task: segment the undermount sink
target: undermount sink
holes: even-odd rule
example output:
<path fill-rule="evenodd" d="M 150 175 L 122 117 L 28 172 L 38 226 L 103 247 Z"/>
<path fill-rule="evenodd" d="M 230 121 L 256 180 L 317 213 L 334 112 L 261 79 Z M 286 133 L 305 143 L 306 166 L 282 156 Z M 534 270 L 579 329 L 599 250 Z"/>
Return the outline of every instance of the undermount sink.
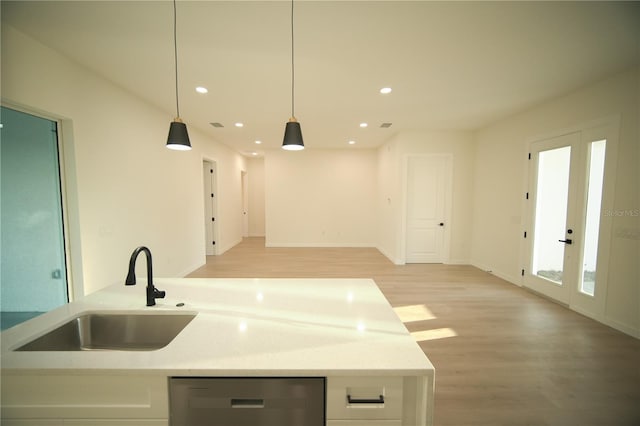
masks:
<path fill-rule="evenodd" d="M 49 332 L 16 349 L 16 351 L 76 351 L 99 350 L 140 351 L 150 351 L 159 349 L 169 344 L 195 317 L 197 313 L 156 313 L 152 314 L 134 313 L 93 313 L 82 314 Z"/>

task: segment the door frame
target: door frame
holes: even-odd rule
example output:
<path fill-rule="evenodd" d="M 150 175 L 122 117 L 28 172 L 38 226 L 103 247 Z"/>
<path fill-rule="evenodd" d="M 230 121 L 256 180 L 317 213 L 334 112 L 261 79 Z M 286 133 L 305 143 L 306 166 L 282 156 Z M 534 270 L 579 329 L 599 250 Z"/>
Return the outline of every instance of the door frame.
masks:
<path fill-rule="evenodd" d="M 567 284 L 571 286 L 568 295 L 569 299 L 567 304 L 570 309 L 606 324 L 605 313 L 611 243 L 613 235 L 613 217 L 604 213 L 613 210 L 615 195 L 616 171 L 621 115 L 615 114 L 530 138 L 526 139 L 526 148 L 529 154 L 534 143 L 555 138 L 572 133 L 579 133 L 579 153 L 577 157 L 580 162 L 578 169 L 580 179 L 576 186 L 576 222 L 573 229 L 579 229 L 580 239 L 575 248 L 578 250 L 576 264 L 583 258 L 583 239 L 586 216 L 585 218 L 588 164 L 587 148 L 588 143 L 602 139 L 607 141 L 605 157 L 604 177 L 597 254 L 596 286 L 594 296 L 587 295 L 578 289 L 579 277 L 574 277 L 575 281 Z M 526 237 L 522 239 L 520 259 L 523 270 L 520 285 L 531 290 L 525 283 L 525 271 L 530 271 L 532 243 Z M 533 197 L 523 198 L 523 235 L 533 236 Z M 533 189 L 530 185 L 532 174 L 536 173 L 536 163 L 525 158 L 526 164 L 525 192 L 530 194 Z M 582 270 L 578 267 L 578 274 Z"/>
<path fill-rule="evenodd" d="M 203 156 L 201 163 L 203 166 L 203 173 L 201 194 L 203 194 L 204 236 L 204 240 L 205 256 L 210 255 L 218 256 L 219 250 L 219 211 L 218 200 L 219 200 L 217 167 L 218 165 L 217 160 Z M 205 177 L 204 172 L 204 168 L 208 163 L 212 171 L 213 177 L 210 177 L 212 181 L 211 190 L 216 199 L 211 208 L 211 217 L 215 218 L 215 221 L 211 221 L 207 214 L 209 212 L 205 204 L 207 199 L 210 199 L 210 195 L 207 195 L 208 191 L 204 181 Z M 212 246 L 211 255 L 208 249 L 211 242 L 211 239 L 217 243 Z M 211 234 L 209 236 L 208 224 L 212 227 Z"/>
<path fill-rule="evenodd" d="M 445 167 L 445 175 L 444 192 L 445 196 L 444 205 L 444 231 L 443 240 L 442 263 L 447 264 L 450 260 L 451 227 L 452 207 L 452 187 L 453 177 L 454 157 L 452 153 L 427 153 L 423 154 L 408 154 L 404 156 L 402 163 L 402 200 L 401 223 L 400 254 L 401 264 L 406 264 L 407 256 L 407 220 L 409 200 L 408 188 L 409 158 L 439 158 L 446 160 Z"/>
<path fill-rule="evenodd" d="M 52 121 L 56 123 L 57 133 L 59 171 L 64 250 L 66 269 L 68 302 L 72 302 L 84 296 L 82 250 L 79 214 L 78 186 L 77 181 L 73 124 L 72 120 L 50 112 L 11 101 L 6 99 L 2 99 L 0 105 L 4 107 Z"/>
<path fill-rule="evenodd" d="M 242 226 L 242 235 L 244 239 L 250 236 L 249 227 L 250 229 L 249 218 L 249 180 L 248 171 L 243 169 L 241 172 L 241 190 Z"/>

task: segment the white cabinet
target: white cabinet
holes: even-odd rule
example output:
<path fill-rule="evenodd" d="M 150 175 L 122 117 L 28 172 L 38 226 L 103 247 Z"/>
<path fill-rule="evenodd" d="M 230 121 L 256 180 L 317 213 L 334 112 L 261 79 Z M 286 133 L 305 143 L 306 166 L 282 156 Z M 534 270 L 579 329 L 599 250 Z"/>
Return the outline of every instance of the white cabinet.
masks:
<path fill-rule="evenodd" d="M 14 375 L 2 374 L 1 425 L 34 426 L 82 425 L 89 426 L 121 426 L 126 424 L 140 426 L 166 426 L 168 422 L 168 391 L 167 378 L 163 376 L 129 375 L 18 374 Z"/>
<path fill-rule="evenodd" d="M 434 380 L 432 375 L 426 376 L 371 376 L 327 377 L 327 426 L 428 426 L 433 424 L 433 402 Z"/>
<path fill-rule="evenodd" d="M 358 425 L 376 420 L 385 420 L 387 424 L 400 424 L 403 413 L 403 377 L 368 377 L 329 377 L 327 381 L 327 420 L 334 425 Z"/>

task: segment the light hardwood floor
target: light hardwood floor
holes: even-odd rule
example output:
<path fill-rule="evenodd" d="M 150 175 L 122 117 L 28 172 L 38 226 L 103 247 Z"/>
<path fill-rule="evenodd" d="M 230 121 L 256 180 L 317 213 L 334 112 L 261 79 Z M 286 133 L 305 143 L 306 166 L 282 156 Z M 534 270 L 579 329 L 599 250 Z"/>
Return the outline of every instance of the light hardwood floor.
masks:
<path fill-rule="evenodd" d="M 352 277 L 373 278 L 394 308 L 400 313 L 409 310 L 416 318 L 404 325 L 420 339 L 419 344 L 436 368 L 435 424 L 441 426 L 485 425 L 640 426 L 640 341 L 585 317 L 471 266 L 431 265 L 395 265 L 373 248 L 264 248 L 264 238 L 248 238 L 221 256 L 207 257 L 207 265 L 192 273 L 189 277 Z"/>

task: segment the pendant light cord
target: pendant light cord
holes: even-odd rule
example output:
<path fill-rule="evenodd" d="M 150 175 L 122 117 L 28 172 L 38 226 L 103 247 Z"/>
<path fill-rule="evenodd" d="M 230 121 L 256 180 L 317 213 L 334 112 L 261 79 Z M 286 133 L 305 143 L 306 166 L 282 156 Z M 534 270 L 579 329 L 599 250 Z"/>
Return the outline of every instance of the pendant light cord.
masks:
<path fill-rule="evenodd" d="M 173 19 L 174 45 L 174 54 L 175 76 L 175 82 L 176 104 L 177 118 L 181 117 L 180 116 L 179 107 L 178 82 L 178 70 L 177 47 L 177 21 L 176 14 L 177 16 L 176 7 L 176 0 L 173 0 L 173 15 L 174 21 Z"/>
<path fill-rule="evenodd" d="M 292 95 L 291 104 L 292 118 L 296 117 L 295 116 L 294 102 L 295 96 L 295 74 L 294 51 L 294 0 L 292 0 L 291 3 L 291 77 L 292 75 L 291 90 Z"/>

